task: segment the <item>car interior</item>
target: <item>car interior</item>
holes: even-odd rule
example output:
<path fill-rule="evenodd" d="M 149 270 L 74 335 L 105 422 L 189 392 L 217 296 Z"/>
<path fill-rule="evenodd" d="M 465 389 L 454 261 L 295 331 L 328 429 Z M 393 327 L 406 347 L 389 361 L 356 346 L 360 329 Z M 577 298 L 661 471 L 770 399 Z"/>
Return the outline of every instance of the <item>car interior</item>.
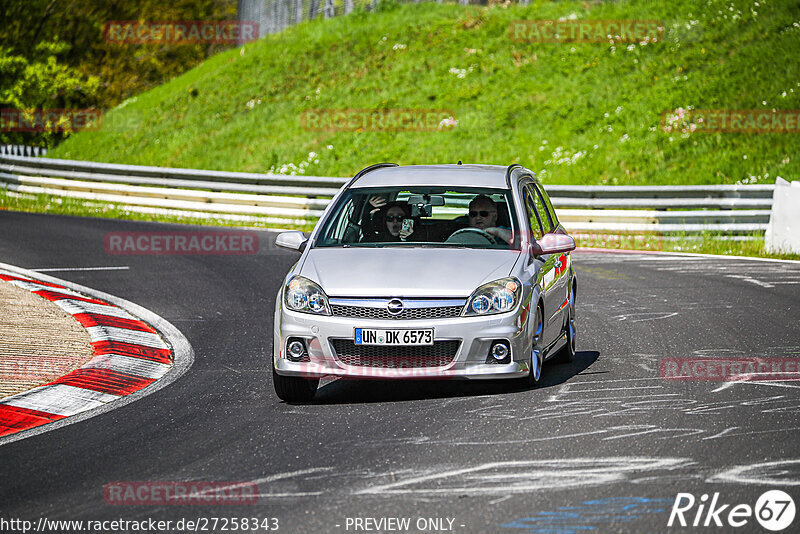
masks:
<path fill-rule="evenodd" d="M 408 238 L 408 242 L 421 242 L 444 243 L 458 230 L 469 228 L 469 216 L 465 213 L 457 215 L 452 218 L 443 217 L 431 212 L 436 208 L 428 205 L 429 212 L 414 210 L 412 206 L 407 203 L 410 216 L 404 217 L 413 220 L 413 234 Z M 373 211 L 374 207 L 367 201 L 367 194 L 356 203 L 358 207 L 353 212 L 360 214 L 353 219 L 360 221 L 358 242 L 364 243 L 380 241 L 379 236 L 386 223 L 383 210 Z M 497 226 L 512 228 L 507 204 L 502 201 L 494 201 L 498 213 Z M 495 242 L 491 245 L 504 245 L 507 249 L 507 244 Z M 396 202 L 397 194 L 388 201 Z M 464 206 L 464 211 L 468 210 Z"/>

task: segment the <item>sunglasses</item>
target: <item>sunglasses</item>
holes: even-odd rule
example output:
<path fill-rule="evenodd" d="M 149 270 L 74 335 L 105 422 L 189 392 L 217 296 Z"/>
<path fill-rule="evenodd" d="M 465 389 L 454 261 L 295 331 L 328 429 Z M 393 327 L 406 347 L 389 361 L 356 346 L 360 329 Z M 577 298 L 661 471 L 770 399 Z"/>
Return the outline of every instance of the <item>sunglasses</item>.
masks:
<path fill-rule="evenodd" d="M 401 216 L 397 215 L 399 216 L 388 216 L 385 218 L 387 222 L 402 222 L 404 218 L 405 217 Z"/>
<path fill-rule="evenodd" d="M 470 210 L 469 213 L 469 217 L 474 218 L 478 216 L 485 218 L 489 216 L 490 213 L 495 213 L 494 211 L 490 211 L 484 210 L 476 211 Z"/>

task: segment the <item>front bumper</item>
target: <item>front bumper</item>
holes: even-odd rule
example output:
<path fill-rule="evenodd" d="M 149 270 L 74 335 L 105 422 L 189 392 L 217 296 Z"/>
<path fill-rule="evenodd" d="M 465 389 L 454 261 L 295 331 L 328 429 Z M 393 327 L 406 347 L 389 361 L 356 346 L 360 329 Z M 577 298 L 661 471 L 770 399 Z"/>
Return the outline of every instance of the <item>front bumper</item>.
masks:
<path fill-rule="evenodd" d="M 478 379 L 521 378 L 529 374 L 528 356 L 531 348 L 526 330 L 527 309 L 519 307 L 513 312 L 481 317 L 457 317 L 442 319 L 408 320 L 383 320 L 311 315 L 285 310 L 279 305 L 275 315 L 274 348 L 274 366 L 278 374 L 288 376 L 320 377 L 332 375 L 342 377 L 388 379 L 443 378 Z M 405 329 L 434 328 L 434 341 L 459 340 L 459 345 L 452 362 L 436 367 L 404 367 L 400 368 L 348 365 L 338 359 L 331 342 L 334 338 L 353 340 L 355 327 L 383 329 Z M 485 363 L 492 341 L 507 340 L 511 348 L 510 364 Z M 308 351 L 308 362 L 297 362 L 286 359 L 286 344 L 289 337 L 304 338 Z"/>

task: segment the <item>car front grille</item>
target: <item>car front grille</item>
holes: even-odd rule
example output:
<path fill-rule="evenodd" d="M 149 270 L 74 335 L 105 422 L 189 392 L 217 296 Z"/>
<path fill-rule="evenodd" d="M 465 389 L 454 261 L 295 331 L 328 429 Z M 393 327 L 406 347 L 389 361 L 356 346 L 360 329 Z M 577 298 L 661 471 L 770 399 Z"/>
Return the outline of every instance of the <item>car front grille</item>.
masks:
<path fill-rule="evenodd" d="M 404 368 L 423 368 L 440 367 L 448 365 L 454 360 L 460 344 L 460 340 L 447 340 L 435 341 L 433 345 L 419 346 L 392 346 L 356 345 L 352 339 L 332 339 L 331 343 L 337 359 L 343 363 L 350 366 L 399 369 Z"/>
<path fill-rule="evenodd" d="M 407 320 L 429 319 L 448 318 L 460 316 L 463 306 L 450 306 L 415 308 L 404 308 L 401 313 L 397 315 L 393 315 L 389 313 L 387 308 L 342 305 L 332 304 L 331 309 L 333 316 L 354 318 L 375 319 L 384 319 Z"/>

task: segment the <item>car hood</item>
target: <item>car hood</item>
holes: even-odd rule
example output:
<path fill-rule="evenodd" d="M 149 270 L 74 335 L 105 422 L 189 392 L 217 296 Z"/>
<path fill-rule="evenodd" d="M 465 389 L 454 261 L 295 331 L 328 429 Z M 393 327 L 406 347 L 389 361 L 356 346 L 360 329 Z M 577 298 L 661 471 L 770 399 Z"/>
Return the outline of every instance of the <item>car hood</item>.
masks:
<path fill-rule="evenodd" d="M 520 251 L 468 249 L 387 247 L 383 248 L 338 248 L 315 248 L 310 251 L 300 270 L 299 274 L 319 283 L 327 295 L 333 297 L 383 297 L 396 296 L 419 297 L 467 297 L 478 287 L 484 283 L 508 276 L 520 255 Z"/>

